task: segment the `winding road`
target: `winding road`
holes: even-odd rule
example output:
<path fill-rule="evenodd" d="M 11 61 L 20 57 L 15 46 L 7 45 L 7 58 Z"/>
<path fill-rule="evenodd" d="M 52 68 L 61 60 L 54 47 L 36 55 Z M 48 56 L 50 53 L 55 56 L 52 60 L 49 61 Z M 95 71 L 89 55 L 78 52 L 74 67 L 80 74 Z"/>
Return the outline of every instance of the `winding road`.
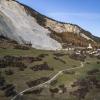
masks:
<path fill-rule="evenodd" d="M 24 92 L 34 89 L 39 88 L 51 83 L 52 81 L 56 79 L 59 75 L 63 74 L 64 71 L 68 71 L 81 68 L 84 67 L 84 63 L 82 61 L 81 64 L 79 67 L 71 68 L 63 70 L 60 71 L 49 80 L 36 86 L 26 89 L 19 93 L 10 100 L 15 100 L 15 99 L 18 100 L 16 99 L 17 97 L 18 96 L 22 96 Z"/>

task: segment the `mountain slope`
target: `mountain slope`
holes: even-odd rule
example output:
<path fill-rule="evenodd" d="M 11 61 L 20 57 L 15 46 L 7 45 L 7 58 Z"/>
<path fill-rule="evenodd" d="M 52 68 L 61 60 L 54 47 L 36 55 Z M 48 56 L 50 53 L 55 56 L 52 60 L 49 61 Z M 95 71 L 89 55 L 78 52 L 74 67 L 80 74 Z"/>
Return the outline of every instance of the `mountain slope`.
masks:
<path fill-rule="evenodd" d="M 66 23 L 62 23 L 49 18 L 43 15 L 42 15 L 29 7 L 13 0 L 0 0 L 0 35 L 2 35 L 10 38 L 13 39 L 22 44 L 24 43 L 31 42 L 33 47 L 37 49 L 54 50 L 62 49 L 64 43 L 65 44 L 68 46 L 68 44 L 71 44 L 77 46 L 84 46 L 86 47 L 90 41 L 92 45 L 97 46 L 97 38 L 99 42 L 100 40 L 100 38 L 95 37 L 90 33 L 84 30 L 78 26 L 73 24 Z"/>
<path fill-rule="evenodd" d="M 0 17 L 1 17 L 0 19 L 1 23 L 0 21 L 1 26 L 0 24 L 1 29 L 0 30 L 0 34 L 4 35 L 10 38 L 16 39 L 19 43 L 29 42 L 31 41 L 32 44 L 34 48 L 41 49 L 55 49 L 53 50 L 57 49 L 61 48 L 61 47 L 60 43 L 59 43 L 53 39 L 49 37 L 49 33 L 51 33 L 47 30 L 49 29 L 46 29 L 41 26 L 37 23 L 35 18 L 32 17 L 28 14 L 26 12 L 23 6 L 22 6 L 18 3 L 14 1 L 10 1 L 2 0 L 0 2 Z"/>

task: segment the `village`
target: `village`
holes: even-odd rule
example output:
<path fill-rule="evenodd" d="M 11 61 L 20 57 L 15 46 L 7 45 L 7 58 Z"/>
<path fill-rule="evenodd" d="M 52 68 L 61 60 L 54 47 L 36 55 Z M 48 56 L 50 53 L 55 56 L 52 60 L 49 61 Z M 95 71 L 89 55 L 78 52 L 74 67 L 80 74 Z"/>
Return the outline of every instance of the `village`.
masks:
<path fill-rule="evenodd" d="M 67 51 L 71 51 L 72 54 L 73 52 L 73 58 L 75 55 L 75 59 L 77 59 L 77 57 L 80 57 L 80 60 L 83 56 L 83 58 L 87 56 L 94 57 L 96 57 L 100 59 L 100 48 L 98 48 L 92 47 L 91 43 L 89 43 L 87 47 L 74 47 L 70 45 L 70 46 L 62 50 Z"/>

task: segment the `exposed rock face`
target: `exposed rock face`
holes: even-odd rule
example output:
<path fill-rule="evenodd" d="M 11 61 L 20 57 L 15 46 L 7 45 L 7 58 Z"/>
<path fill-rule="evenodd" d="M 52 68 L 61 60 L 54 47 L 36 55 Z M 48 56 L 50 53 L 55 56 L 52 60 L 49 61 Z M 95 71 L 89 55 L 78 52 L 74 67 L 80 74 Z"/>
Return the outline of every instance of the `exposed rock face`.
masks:
<path fill-rule="evenodd" d="M 46 25 L 46 26 L 50 28 L 52 30 L 58 33 L 63 33 L 67 32 L 76 34 L 80 35 L 85 38 L 89 40 L 90 39 L 92 38 L 87 37 L 89 36 L 83 35 L 85 34 L 81 32 L 81 28 L 75 25 L 69 24 L 62 23 L 64 24 L 60 23 L 57 22 L 46 18 L 46 22 L 47 20 Z"/>
<path fill-rule="evenodd" d="M 0 0 L 0 34 L 1 34 L 8 37 L 16 40 L 20 43 L 29 42 L 31 41 L 33 47 L 39 49 L 45 49 L 49 50 L 50 48 L 50 50 L 61 49 L 61 47 L 60 43 L 59 43 L 55 40 L 51 38 L 50 39 L 49 33 L 50 35 L 50 31 L 47 29 L 43 27 L 38 24 L 35 18 L 26 13 L 26 12 L 23 6 L 16 2 L 11 0 L 7 1 L 9 0 Z"/>
<path fill-rule="evenodd" d="M 67 35 L 65 34 L 73 34 L 72 35 L 76 34 L 79 36 L 75 39 L 79 38 L 78 39 L 81 41 L 85 39 L 86 41 L 87 39 L 86 43 L 89 40 L 94 41 L 93 37 L 90 33 L 83 30 L 83 29 L 76 25 L 65 23 L 61 23 L 46 17 L 28 7 L 13 0 L 0 0 L 0 35 L 2 35 L 10 38 L 15 40 L 21 44 L 25 43 L 26 42 L 31 42 L 33 47 L 37 49 L 51 50 L 62 49 L 62 45 L 61 45 L 60 41 L 55 38 L 51 37 L 51 34 L 56 33 L 58 33 L 55 35 L 57 35 L 61 34 L 58 37 L 62 39 L 62 41 L 63 43 L 63 39 L 62 37 L 66 36 L 66 38 L 64 38 L 66 40 L 66 42 L 69 37 L 69 35 Z M 71 38 L 69 42 L 72 42 L 72 40 Z M 80 39 L 80 37 L 83 37 L 83 39 Z M 64 36 L 63 35 L 64 33 Z M 74 44 L 74 41 L 73 42 Z"/>
<path fill-rule="evenodd" d="M 46 26 L 58 33 L 66 32 L 70 32 L 77 33 L 79 34 L 80 30 L 78 27 L 70 24 L 62 24 L 54 21 L 46 18 L 46 22 L 47 20 L 46 25 Z"/>

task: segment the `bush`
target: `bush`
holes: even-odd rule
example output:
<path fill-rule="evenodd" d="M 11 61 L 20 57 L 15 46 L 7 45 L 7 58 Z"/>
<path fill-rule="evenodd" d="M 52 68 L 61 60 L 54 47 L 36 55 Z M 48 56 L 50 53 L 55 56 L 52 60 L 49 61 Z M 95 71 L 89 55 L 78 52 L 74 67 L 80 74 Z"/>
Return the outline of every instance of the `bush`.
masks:
<path fill-rule="evenodd" d="M 52 86 L 53 86 L 57 84 L 58 80 L 56 80 L 58 79 L 54 80 L 49 84 Z"/>
<path fill-rule="evenodd" d="M 93 69 L 87 72 L 88 75 L 92 75 L 97 73 L 100 72 L 100 70 L 98 69 Z"/>
<path fill-rule="evenodd" d="M 5 83 L 6 82 L 4 77 L 0 76 L 0 87 L 4 85 Z"/>
<path fill-rule="evenodd" d="M 41 77 L 41 78 L 31 81 L 26 82 L 26 84 L 30 87 L 32 87 L 42 83 L 49 80 L 49 77 Z"/>
<path fill-rule="evenodd" d="M 13 75 L 14 74 L 13 70 L 9 69 L 6 69 L 5 72 L 6 75 Z"/>

